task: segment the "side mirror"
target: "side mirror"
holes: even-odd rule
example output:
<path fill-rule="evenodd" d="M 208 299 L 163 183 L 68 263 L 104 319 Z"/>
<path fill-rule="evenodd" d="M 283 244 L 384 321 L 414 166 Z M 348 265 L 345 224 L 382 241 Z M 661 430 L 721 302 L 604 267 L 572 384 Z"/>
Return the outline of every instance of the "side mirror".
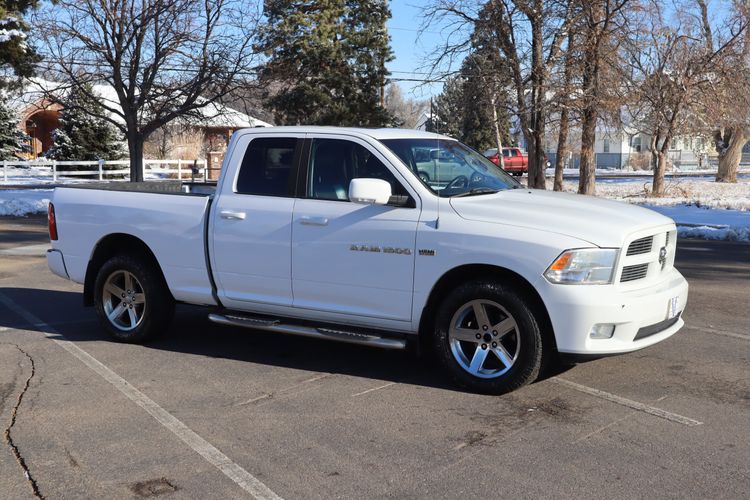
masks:
<path fill-rule="evenodd" d="M 386 180 L 371 178 L 355 178 L 350 181 L 348 196 L 351 202 L 362 204 L 368 204 L 387 205 L 391 197 L 391 185 Z"/>

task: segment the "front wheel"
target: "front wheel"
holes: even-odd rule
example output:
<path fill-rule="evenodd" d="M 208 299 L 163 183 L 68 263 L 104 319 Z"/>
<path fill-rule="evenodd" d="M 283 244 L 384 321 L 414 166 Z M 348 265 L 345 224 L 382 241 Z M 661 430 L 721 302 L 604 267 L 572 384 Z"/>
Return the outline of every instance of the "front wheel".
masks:
<path fill-rule="evenodd" d="M 521 296 L 513 289 L 494 282 L 475 281 L 456 288 L 443 301 L 437 315 L 434 336 L 435 353 L 440 363 L 457 383 L 474 391 L 492 394 L 503 394 L 536 380 L 540 372 L 542 361 L 542 338 L 538 321 Z"/>
<path fill-rule="evenodd" d="M 133 343 L 146 341 L 166 329 L 171 321 L 174 311 L 174 301 L 160 272 L 147 260 L 128 255 L 119 255 L 113 257 L 102 266 L 97 275 L 95 286 L 95 308 L 102 325 L 116 340 Z"/>

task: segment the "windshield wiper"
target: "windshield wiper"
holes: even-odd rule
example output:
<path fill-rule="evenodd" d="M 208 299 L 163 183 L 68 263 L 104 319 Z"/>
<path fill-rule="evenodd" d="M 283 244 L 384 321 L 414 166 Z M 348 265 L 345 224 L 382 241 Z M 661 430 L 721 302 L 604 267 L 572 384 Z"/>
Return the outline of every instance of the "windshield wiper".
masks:
<path fill-rule="evenodd" d="M 463 193 L 458 194 L 451 196 L 456 198 L 460 197 L 464 197 L 485 194 L 491 194 L 499 192 L 499 190 L 490 188 L 482 187 L 484 188 L 475 188 Z"/>

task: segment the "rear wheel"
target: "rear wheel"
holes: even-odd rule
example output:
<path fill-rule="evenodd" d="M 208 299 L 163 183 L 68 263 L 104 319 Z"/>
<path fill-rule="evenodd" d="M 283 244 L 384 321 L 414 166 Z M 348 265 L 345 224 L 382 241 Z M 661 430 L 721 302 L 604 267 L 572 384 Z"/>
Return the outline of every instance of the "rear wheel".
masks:
<path fill-rule="evenodd" d="M 535 380 L 539 376 L 542 360 L 542 338 L 536 318 L 521 296 L 514 289 L 493 282 L 477 281 L 458 287 L 443 300 L 437 316 L 434 334 L 434 346 L 438 360 L 456 382 L 465 387 L 482 393 L 499 394 L 511 391 Z"/>
<path fill-rule="evenodd" d="M 105 262 L 98 273 L 95 286 L 95 307 L 102 325 L 116 340 L 136 343 L 148 340 L 168 327 L 174 312 L 174 301 L 161 274 L 155 266 L 144 259 L 126 255 L 118 255 Z"/>

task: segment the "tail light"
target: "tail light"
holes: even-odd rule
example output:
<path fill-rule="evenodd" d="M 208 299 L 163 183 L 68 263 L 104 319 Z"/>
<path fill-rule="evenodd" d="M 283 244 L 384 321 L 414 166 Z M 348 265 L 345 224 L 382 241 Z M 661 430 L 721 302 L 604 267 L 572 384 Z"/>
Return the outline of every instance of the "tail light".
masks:
<path fill-rule="evenodd" d="M 55 211 L 53 203 L 50 202 L 48 206 L 48 225 L 50 240 L 54 241 L 58 240 L 58 236 L 56 222 Z"/>

